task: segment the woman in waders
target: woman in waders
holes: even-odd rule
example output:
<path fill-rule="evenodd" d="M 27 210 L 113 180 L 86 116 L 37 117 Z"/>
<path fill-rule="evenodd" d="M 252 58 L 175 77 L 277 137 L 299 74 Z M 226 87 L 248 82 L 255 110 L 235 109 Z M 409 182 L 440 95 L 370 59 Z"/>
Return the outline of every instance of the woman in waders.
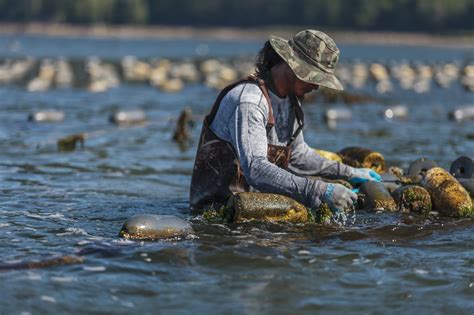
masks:
<path fill-rule="evenodd" d="M 193 171 L 190 193 L 191 210 L 202 210 L 211 205 L 224 205 L 232 194 L 247 191 L 255 191 L 285 195 L 298 201 L 311 208 L 318 207 L 321 202 L 326 202 L 335 214 L 351 206 L 357 200 L 357 195 L 342 185 L 309 178 L 307 176 L 317 176 L 330 179 L 343 179 L 353 183 L 359 183 L 370 180 L 380 181 L 380 176 L 371 169 L 357 169 L 322 157 L 306 144 L 303 134 L 304 117 L 300 102 L 304 95 L 322 86 L 337 90 L 343 90 L 342 85 L 333 74 L 339 57 L 339 50 L 333 40 L 324 32 L 313 30 L 305 30 L 296 34 L 292 39 L 288 40 L 272 35 L 258 54 L 256 65 L 256 73 L 230 85 L 222 90 L 214 104 L 209 115 L 205 117 Z"/>

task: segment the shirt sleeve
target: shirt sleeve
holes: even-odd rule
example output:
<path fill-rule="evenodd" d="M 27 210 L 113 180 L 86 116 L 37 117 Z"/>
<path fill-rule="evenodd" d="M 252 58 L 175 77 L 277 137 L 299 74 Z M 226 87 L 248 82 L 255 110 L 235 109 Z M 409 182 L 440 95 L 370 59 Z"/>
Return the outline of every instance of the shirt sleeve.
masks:
<path fill-rule="evenodd" d="M 309 207 L 317 207 L 321 202 L 321 198 L 325 193 L 327 186 L 325 182 L 306 178 L 296 175 L 269 162 L 267 158 L 267 141 L 266 126 L 268 118 L 266 104 L 261 101 L 259 104 L 248 102 L 239 103 L 230 117 L 228 124 L 232 144 L 236 152 L 246 179 L 249 185 L 261 192 L 275 193 L 288 196 L 304 204 Z"/>
<path fill-rule="evenodd" d="M 336 161 L 329 160 L 316 153 L 314 149 L 307 144 L 304 139 L 303 132 L 300 132 L 299 134 L 292 143 L 290 164 L 288 168 L 292 173 L 302 176 L 318 176 L 330 179 L 343 179 L 347 180 L 351 175 L 351 167 Z"/>

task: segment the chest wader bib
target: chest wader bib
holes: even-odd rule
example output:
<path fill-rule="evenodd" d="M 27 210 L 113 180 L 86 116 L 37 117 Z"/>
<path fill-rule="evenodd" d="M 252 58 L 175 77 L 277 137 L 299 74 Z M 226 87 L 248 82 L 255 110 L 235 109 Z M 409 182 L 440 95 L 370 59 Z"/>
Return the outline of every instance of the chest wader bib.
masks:
<path fill-rule="evenodd" d="M 225 204 L 231 195 L 236 193 L 249 191 L 249 186 L 245 178 L 238 159 L 232 144 L 219 138 L 211 129 L 210 127 L 218 111 L 221 102 L 225 95 L 233 88 L 242 83 L 257 83 L 267 101 L 269 112 L 268 122 L 266 127 L 267 135 L 275 123 L 272 108 L 271 101 L 268 93 L 268 89 L 263 80 L 255 75 L 251 75 L 224 88 L 218 96 L 211 110 L 210 114 L 205 117 L 204 120 L 192 175 L 190 194 L 190 206 L 192 211 L 199 211 L 213 204 L 220 205 Z M 292 96 L 290 98 L 299 126 L 286 146 L 281 146 L 268 144 L 267 155 L 268 161 L 286 170 L 289 163 L 291 153 L 290 144 L 302 130 L 304 123 L 303 113 L 296 97 Z"/>

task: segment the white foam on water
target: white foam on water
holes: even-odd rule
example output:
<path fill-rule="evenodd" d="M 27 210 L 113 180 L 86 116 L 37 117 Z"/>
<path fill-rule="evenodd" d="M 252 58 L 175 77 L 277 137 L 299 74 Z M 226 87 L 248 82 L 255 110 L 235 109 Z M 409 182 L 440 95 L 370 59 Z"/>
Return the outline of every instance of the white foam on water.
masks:
<path fill-rule="evenodd" d="M 121 302 L 121 306 L 122 305 L 126 307 L 132 308 L 136 306 L 135 305 L 133 302 Z"/>
<path fill-rule="evenodd" d="M 104 266 L 85 266 L 84 265 L 83 270 L 88 271 L 97 272 L 101 272 L 106 270 L 106 267 Z"/>
<path fill-rule="evenodd" d="M 309 251 L 305 250 L 302 250 L 298 251 L 298 254 L 301 255 L 308 255 L 311 253 Z"/>
<path fill-rule="evenodd" d="M 55 303 L 56 303 L 56 299 L 54 297 L 48 296 L 43 295 L 43 296 L 40 297 L 41 300 L 46 302 Z"/>
<path fill-rule="evenodd" d="M 428 271 L 427 270 L 419 269 L 415 268 L 414 271 L 416 274 L 423 275 L 428 274 Z"/>
<path fill-rule="evenodd" d="M 86 239 L 93 241 L 101 241 L 106 240 L 106 238 L 98 236 L 90 236 Z"/>
<path fill-rule="evenodd" d="M 0 228 L 7 227 L 11 225 L 8 223 L 0 223 Z"/>
<path fill-rule="evenodd" d="M 19 259 L 15 259 L 13 260 L 7 260 L 3 261 L 3 263 L 8 264 L 15 264 L 20 263 L 23 261 Z"/>
<path fill-rule="evenodd" d="M 353 205 L 346 211 L 342 211 L 333 215 L 331 219 L 336 224 L 340 227 L 353 225 L 355 223 L 356 219 L 356 213 L 355 206 Z"/>
<path fill-rule="evenodd" d="M 56 276 L 54 276 L 50 278 L 52 281 L 62 283 L 67 283 L 77 281 L 77 278 L 69 276 L 60 277 Z"/>
<path fill-rule="evenodd" d="M 353 259 L 352 261 L 354 265 L 362 264 L 366 264 L 371 262 L 371 260 L 366 258 L 355 258 L 357 259 Z"/>
<path fill-rule="evenodd" d="M 65 232 L 61 233 L 57 233 L 56 236 L 60 236 L 77 235 L 83 235 L 87 236 L 89 235 L 84 229 L 80 228 L 70 227 L 71 228 L 66 228 Z"/>
<path fill-rule="evenodd" d="M 24 279 L 34 281 L 38 281 L 42 280 L 42 276 L 41 275 L 37 273 L 33 273 L 29 272 L 30 273 L 27 273 Z"/>
<path fill-rule="evenodd" d="M 200 238 L 196 235 L 194 234 L 190 234 L 186 236 L 185 239 L 188 240 L 193 240 L 198 239 Z"/>
<path fill-rule="evenodd" d="M 66 221 L 71 221 L 70 219 L 64 218 L 66 217 L 62 214 L 58 212 L 54 213 L 49 213 L 37 214 L 28 212 L 24 212 L 25 216 L 41 220 L 45 220 L 56 219 Z"/>

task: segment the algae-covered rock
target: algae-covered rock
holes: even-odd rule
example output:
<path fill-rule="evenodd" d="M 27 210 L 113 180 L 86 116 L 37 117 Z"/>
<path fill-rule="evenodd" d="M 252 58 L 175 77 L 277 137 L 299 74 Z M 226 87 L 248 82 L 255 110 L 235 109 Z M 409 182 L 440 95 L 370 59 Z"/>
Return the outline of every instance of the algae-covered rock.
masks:
<path fill-rule="evenodd" d="M 433 202 L 434 210 L 438 211 L 441 215 L 459 217 L 465 217 L 472 216 L 474 212 L 471 198 L 465 188 L 447 171 L 439 167 L 435 167 L 428 170 L 424 176 L 422 183 L 423 187 L 429 192 Z"/>
<path fill-rule="evenodd" d="M 397 205 L 399 211 L 404 212 L 412 212 L 422 214 L 428 214 L 432 209 L 432 204 L 430 195 L 427 190 L 420 186 L 410 185 L 402 186 L 395 190 L 392 194 Z"/>
<path fill-rule="evenodd" d="M 373 151 L 369 149 L 357 147 L 348 147 L 343 149 L 338 153 L 341 158 L 345 164 L 355 167 L 360 168 L 370 168 L 374 170 L 379 173 L 382 173 L 385 169 L 385 161 L 383 155 L 377 152 Z"/>
<path fill-rule="evenodd" d="M 193 230 L 189 222 L 183 220 L 171 215 L 138 214 L 126 220 L 118 236 L 129 239 L 144 240 L 168 239 L 169 238 L 182 237 L 193 233 Z"/>
<path fill-rule="evenodd" d="M 397 177 L 402 177 L 404 174 L 404 172 L 402 168 L 396 166 L 392 166 L 388 168 L 387 173 L 390 173 Z"/>
<path fill-rule="evenodd" d="M 314 149 L 317 154 L 329 160 L 336 161 L 342 163 L 343 161 L 341 157 L 336 153 L 328 151 L 316 149 Z"/>
<path fill-rule="evenodd" d="M 76 148 L 78 143 L 80 144 L 81 148 L 83 148 L 86 137 L 86 135 L 84 134 L 76 134 L 61 138 L 57 141 L 57 146 L 59 151 L 74 151 Z"/>
<path fill-rule="evenodd" d="M 363 203 L 366 209 L 375 210 L 381 210 L 393 212 L 398 210 L 395 202 L 391 195 L 385 186 L 381 182 L 371 181 L 367 181 L 361 185 L 359 189 L 361 193 L 365 195 L 365 199 Z"/>
<path fill-rule="evenodd" d="M 313 219 L 315 223 L 324 224 L 329 224 L 331 223 L 331 219 L 333 215 L 331 211 L 329 206 L 325 203 L 322 203 L 314 212 L 314 217 Z"/>
<path fill-rule="evenodd" d="M 242 222 L 254 220 L 258 220 L 276 222 L 304 223 L 308 221 L 308 212 L 305 206 L 291 198 L 282 195 L 266 193 L 250 192 L 243 192 L 232 196 L 228 203 L 227 208 L 233 210 L 231 218 L 231 222 Z"/>
<path fill-rule="evenodd" d="M 215 223 L 225 223 L 229 220 L 229 216 L 231 216 L 233 211 L 233 209 L 229 209 L 225 206 L 217 206 L 211 205 L 202 212 L 202 218 L 207 222 L 212 224 Z"/>

